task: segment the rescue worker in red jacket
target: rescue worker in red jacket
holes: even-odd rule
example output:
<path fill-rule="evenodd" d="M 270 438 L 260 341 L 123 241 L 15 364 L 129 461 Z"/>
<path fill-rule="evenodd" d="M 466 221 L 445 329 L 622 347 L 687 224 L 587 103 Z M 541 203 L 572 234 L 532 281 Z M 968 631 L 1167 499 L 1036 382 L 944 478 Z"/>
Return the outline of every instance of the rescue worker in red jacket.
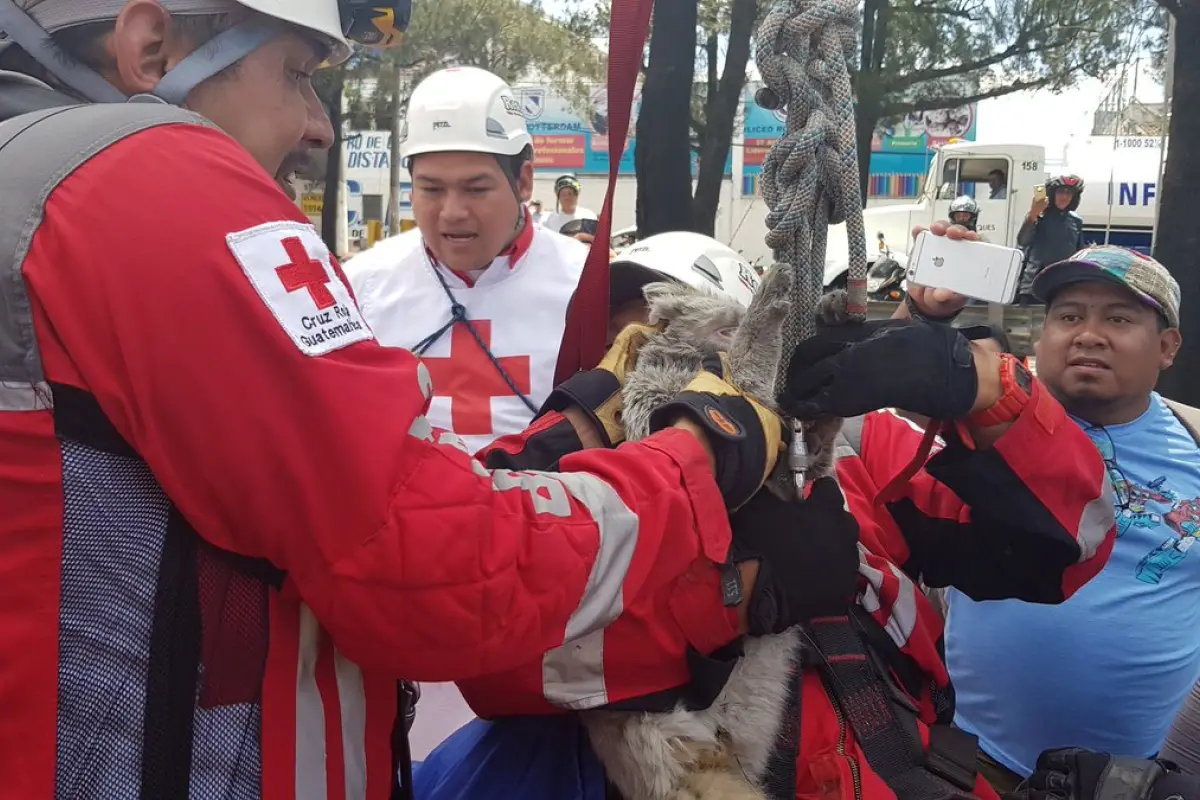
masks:
<path fill-rule="evenodd" d="M 941 655 L 941 619 L 917 586 L 955 586 L 976 599 L 1020 598 L 1031 602 L 1060 603 L 1099 571 L 1107 559 L 1115 532 L 1111 491 L 1099 453 L 1042 385 L 1013 357 L 969 341 L 948 325 L 902 319 L 828 330 L 800 345 L 793 357 L 782 407 L 805 418 L 829 415 L 847 419 L 837 442 L 837 476 L 860 531 L 855 604 L 849 608 L 837 595 L 844 552 L 835 517 L 814 530 L 796 520 L 793 529 L 805 529 L 808 551 L 823 570 L 801 569 L 812 649 L 798 697 L 799 748 L 786 775 L 767 776 L 777 791 L 780 784 L 795 786 L 795 797 L 879 798 L 997 796 L 977 772 L 975 739 L 952 727 L 954 696 Z M 496 463 L 529 467 L 575 446 L 566 423 L 550 411 L 523 436 L 500 441 L 489 457 Z M 732 524 L 742 557 L 752 558 L 762 536 L 799 507 L 782 503 L 764 491 L 733 515 Z M 539 700 L 514 693 L 514 682 L 489 675 L 464 687 L 476 711 L 485 717 L 529 711 Z M 585 372 L 574 377 L 556 392 L 580 400 L 608 430 L 615 424 L 602 402 L 607 376 Z M 952 424 L 943 433 L 944 446 L 930 460 L 911 463 L 922 448 L 923 432 L 884 409 L 897 407 Z M 945 318 L 963 306 L 964 297 L 915 286 L 910 303 L 923 316 Z M 750 631 L 772 631 L 772 608 L 751 608 Z M 677 693 L 641 707 L 663 711 L 682 695 Z M 934 234 L 964 238 L 965 231 L 938 224 Z"/>
<path fill-rule="evenodd" d="M 0 178 L 6 196 L 0 234 L 0 532 L 0 768 L 5 796 L 28 798 L 150 797 L 387 798 L 396 782 L 397 677 L 450 681 L 525 667 L 532 682 L 566 694 L 595 686 L 603 703 L 686 683 L 689 651 L 710 652 L 746 629 L 746 608 L 772 581 L 755 579 L 759 565 L 730 566 L 727 513 L 752 495 L 779 449 L 778 420 L 714 375 L 702 373 L 661 422 L 669 428 L 637 445 L 564 457 L 555 474 L 488 470 L 424 418 L 431 393 L 429 375 L 409 352 L 379 346 L 355 305 L 338 265 L 281 186 L 308 152 L 328 145 L 333 133 L 311 85 L 313 70 L 349 56 L 348 33 L 402 29 L 408 5 L 328 0 L 137 0 L 99 5 L 67 0 L 0 0 L 0 28 L 9 34 L 0 64 L 30 72 L 0 74 L 0 108 L 12 89 L 38 111 L 0 123 Z M 716 407 L 748 431 L 737 443 L 704 429 L 698 405 Z M 616 381 L 633 349 L 627 337 L 605 363 Z M 777 553 L 803 556 L 782 529 Z"/>

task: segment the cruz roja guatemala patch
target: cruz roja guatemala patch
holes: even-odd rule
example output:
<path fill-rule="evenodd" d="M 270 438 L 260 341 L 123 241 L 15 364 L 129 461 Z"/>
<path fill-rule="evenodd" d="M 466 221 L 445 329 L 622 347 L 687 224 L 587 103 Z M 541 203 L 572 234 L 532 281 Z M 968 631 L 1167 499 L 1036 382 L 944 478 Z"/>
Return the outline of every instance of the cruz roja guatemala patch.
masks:
<path fill-rule="evenodd" d="M 332 265 L 329 250 L 311 226 L 294 221 L 278 221 L 227 235 L 227 245 L 264 302 L 300 350 L 308 356 L 321 356 L 354 343 L 374 339 L 373 334 Z"/>

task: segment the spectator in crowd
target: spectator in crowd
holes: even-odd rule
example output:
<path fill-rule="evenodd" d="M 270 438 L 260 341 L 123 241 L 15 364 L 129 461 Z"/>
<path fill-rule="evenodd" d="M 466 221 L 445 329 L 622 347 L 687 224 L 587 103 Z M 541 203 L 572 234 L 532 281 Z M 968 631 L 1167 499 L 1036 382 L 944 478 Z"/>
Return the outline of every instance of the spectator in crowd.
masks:
<path fill-rule="evenodd" d="M 568 223 L 580 219 L 597 219 L 595 212 L 578 204 L 582 186 L 578 178 L 570 173 L 559 177 L 555 182 L 556 211 L 546 214 L 542 222 L 544 226 L 555 232 L 562 232 L 562 228 Z"/>
<path fill-rule="evenodd" d="M 990 189 L 989 199 L 995 200 L 1007 198 L 1007 179 L 1005 173 L 999 169 L 994 169 L 989 172 L 988 181 Z"/>
<path fill-rule="evenodd" d="M 1033 282 L 1039 272 L 1047 265 L 1061 261 L 1084 247 L 1082 218 L 1076 213 L 1084 187 L 1084 181 L 1074 174 L 1053 177 L 1046 185 L 1046 193 L 1034 197 L 1030 210 L 1017 236 L 1018 245 L 1025 250 L 1025 263 L 1019 290 L 1018 302 L 1022 305 L 1038 302 L 1032 291 Z"/>
<path fill-rule="evenodd" d="M 1112 555 L 1102 572 L 1063 604 L 1053 606 L 1007 601 L 977 603 L 952 588 L 948 594 L 946 657 L 958 699 L 956 723 L 979 738 L 982 771 L 1002 793 L 1033 772 L 1041 752 L 1049 748 L 1074 747 L 1141 758 L 1153 757 L 1162 748 L 1167 729 L 1200 674 L 1200 556 L 1187 557 L 1200 532 L 1200 450 L 1191 417 L 1198 411 L 1166 400 L 1154 391 L 1159 373 L 1171 366 L 1181 344 L 1178 285 L 1160 263 L 1127 249 L 1106 246 L 1086 249 L 1039 272 L 1032 289 L 1048 308 L 1036 351 L 1038 375 L 1099 449 L 1112 481 L 1118 532 Z"/>
<path fill-rule="evenodd" d="M 528 206 L 529 208 L 531 219 L 535 224 L 541 224 L 542 220 L 544 216 L 543 205 L 540 200 L 535 199 L 530 201 Z"/>

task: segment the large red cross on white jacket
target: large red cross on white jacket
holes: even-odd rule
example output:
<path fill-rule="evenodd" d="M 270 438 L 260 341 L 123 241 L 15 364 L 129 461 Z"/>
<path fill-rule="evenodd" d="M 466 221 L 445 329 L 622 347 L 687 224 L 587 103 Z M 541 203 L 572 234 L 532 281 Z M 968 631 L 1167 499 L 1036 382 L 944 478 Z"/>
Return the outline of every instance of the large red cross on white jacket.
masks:
<path fill-rule="evenodd" d="M 554 386 L 554 372 L 566 322 L 567 309 L 580 278 L 588 249 L 582 243 L 528 223 L 511 248 L 475 279 L 466 278 L 436 263 L 425 247 L 418 229 L 381 242 L 347 262 L 345 269 L 359 305 L 379 341 L 386 346 L 411 348 L 451 320 L 451 301 L 438 278 L 439 273 L 510 380 L 536 406 L 540 406 Z M 460 323 L 436 340 L 422 357 L 433 378 L 434 395 L 428 416 L 434 426 L 459 434 L 473 453 L 500 437 L 523 431 L 533 414 L 511 387 L 465 325 Z"/>

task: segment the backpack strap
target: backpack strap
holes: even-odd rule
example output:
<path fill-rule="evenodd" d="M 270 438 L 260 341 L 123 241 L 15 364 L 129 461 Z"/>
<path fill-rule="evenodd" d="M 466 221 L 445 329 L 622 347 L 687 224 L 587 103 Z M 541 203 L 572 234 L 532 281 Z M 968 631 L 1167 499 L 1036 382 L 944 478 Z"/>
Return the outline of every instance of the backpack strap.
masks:
<path fill-rule="evenodd" d="M 1171 400 L 1164 397 L 1163 402 L 1176 417 L 1200 447 L 1200 409 Z"/>
<path fill-rule="evenodd" d="M 0 194 L 0 412 L 46 409 L 52 406 L 34 333 L 30 303 L 21 271 L 34 235 L 42 223 L 46 201 L 63 180 L 96 155 L 123 139 L 153 127 L 171 124 L 213 125 L 196 114 L 159 103 L 133 103 L 65 106 L 34 111 L 0 122 L 0 176 L 4 189 Z"/>
<path fill-rule="evenodd" d="M 894 682 L 893 673 L 900 663 L 889 663 L 888 654 L 873 647 L 870 641 L 889 636 L 870 615 L 853 608 L 846 616 L 815 619 L 808 625 L 814 657 L 811 663 L 820 673 L 827 693 L 839 714 L 839 722 L 852 730 L 861 752 L 876 775 L 886 783 L 898 800 L 972 800 L 976 781 L 977 738 L 942 721 L 928 726 L 928 746 L 923 743 L 919 727 L 920 711 L 906 692 Z"/>

